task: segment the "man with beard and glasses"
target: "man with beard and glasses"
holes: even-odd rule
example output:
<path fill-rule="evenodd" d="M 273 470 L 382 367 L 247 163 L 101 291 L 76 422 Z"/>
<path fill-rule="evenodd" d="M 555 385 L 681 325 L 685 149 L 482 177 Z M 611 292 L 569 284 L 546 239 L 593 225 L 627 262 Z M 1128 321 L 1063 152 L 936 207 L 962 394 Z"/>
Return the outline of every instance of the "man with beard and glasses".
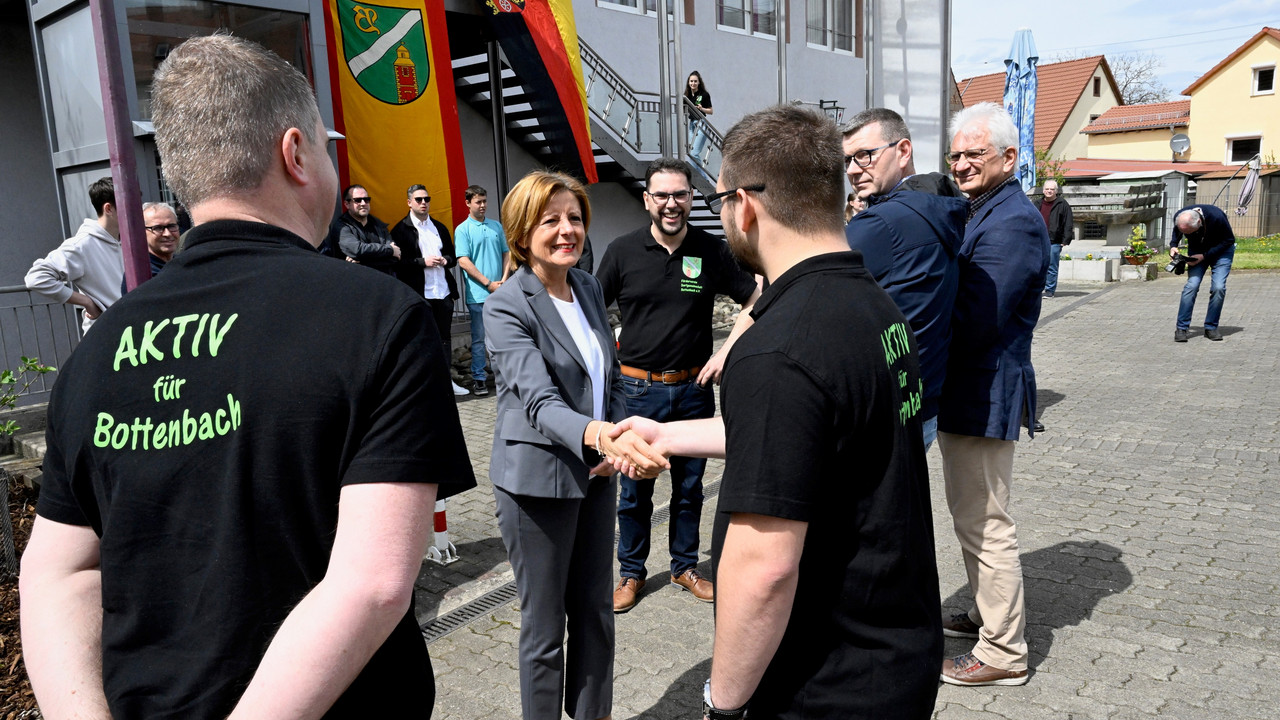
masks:
<path fill-rule="evenodd" d="M 644 200 L 652 224 L 616 239 L 607 249 L 597 271 L 606 304 L 618 302 L 622 325 L 618 353 L 627 393 L 627 413 L 661 421 L 711 417 L 716 413 L 712 382 L 718 383 L 728 350 L 751 322 L 749 312 L 760 292 L 754 277 L 738 266 L 726 245 L 706 232 L 687 224 L 693 198 L 689 165 L 677 159 L 660 158 L 647 167 Z M 703 501 L 702 476 L 707 462 L 701 458 L 672 457 L 670 517 L 671 582 L 690 591 L 699 600 L 710 603 L 714 598 L 713 584 L 697 572 L 700 520 Z M 614 594 L 614 612 L 625 612 L 635 605 L 646 578 L 645 562 L 649 554 L 654 482 L 623 477 L 618 505 L 620 580 Z M 743 306 L 736 324 L 720 351 L 713 355 L 712 318 L 715 295 L 726 294 Z"/>
<path fill-rule="evenodd" d="M 943 647 L 927 465 L 922 440 L 922 381 L 915 339 L 905 318 L 846 242 L 841 211 L 844 191 L 840 135 L 830 118 L 792 106 L 777 106 L 746 117 L 725 135 L 718 192 L 707 198 L 710 209 L 719 214 L 735 257 L 770 281 L 753 310 L 754 323 L 734 346 L 724 370 L 722 418 L 662 424 L 635 417 L 623 422 L 663 453 L 725 457 L 725 466 L 715 517 L 712 546 L 717 594 L 711 676 L 704 687 L 704 717 L 719 720 L 750 718 L 928 718 L 933 711 Z"/>

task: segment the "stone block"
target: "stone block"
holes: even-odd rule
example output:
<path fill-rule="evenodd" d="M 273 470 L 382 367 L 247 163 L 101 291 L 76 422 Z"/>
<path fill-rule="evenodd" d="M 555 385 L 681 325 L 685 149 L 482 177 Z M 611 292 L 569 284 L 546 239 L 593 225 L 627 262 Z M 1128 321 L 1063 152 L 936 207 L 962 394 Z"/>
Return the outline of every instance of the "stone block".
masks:
<path fill-rule="evenodd" d="M 1148 281 L 1156 279 L 1158 266 L 1154 263 L 1149 262 L 1142 265 L 1130 265 L 1126 263 L 1119 265 L 1118 270 L 1117 280 L 1122 281 Z"/>

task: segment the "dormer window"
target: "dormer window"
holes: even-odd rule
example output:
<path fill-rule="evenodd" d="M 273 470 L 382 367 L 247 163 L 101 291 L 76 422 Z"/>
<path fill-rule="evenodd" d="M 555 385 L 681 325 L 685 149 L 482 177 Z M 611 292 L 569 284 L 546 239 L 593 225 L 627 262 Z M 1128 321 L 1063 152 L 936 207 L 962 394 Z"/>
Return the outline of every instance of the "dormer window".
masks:
<path fill-rule="evenodd" d="M 1275 64 L 1270 64 L 1253 67 L 1252 95 L 1263 95 L 1274 94 L 1275 80 Z"/>

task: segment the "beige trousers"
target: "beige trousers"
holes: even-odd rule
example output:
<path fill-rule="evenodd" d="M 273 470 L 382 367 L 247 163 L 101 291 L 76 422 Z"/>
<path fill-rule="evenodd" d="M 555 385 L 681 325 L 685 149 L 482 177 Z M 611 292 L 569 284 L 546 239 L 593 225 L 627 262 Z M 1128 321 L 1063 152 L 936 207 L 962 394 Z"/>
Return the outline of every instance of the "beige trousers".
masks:
<path fill-rule="evenodd" d="M 1027 669 L 1023 581 L 1015 524 L 1008 511 L 1015 442 L 939 432 L 938 441 L 942 456 L 946 496 L 976 605 L 968 611 L 970 619 L 981 627 L 978 641 L 972 652 L 982 662 L 1004 670 L 1021 671 Z"/>

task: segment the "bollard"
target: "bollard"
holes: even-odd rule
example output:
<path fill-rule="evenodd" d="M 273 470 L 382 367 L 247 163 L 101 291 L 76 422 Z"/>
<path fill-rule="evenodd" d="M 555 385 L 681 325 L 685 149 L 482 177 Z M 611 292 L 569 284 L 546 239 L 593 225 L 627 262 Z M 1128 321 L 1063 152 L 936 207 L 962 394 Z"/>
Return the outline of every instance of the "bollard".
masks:
<path fill-rule="evenodd" d="M 434 538 L 433 545 L 428 548 L 424 559 L 444 565 L 455 562 L 459 559 L 456 548 L 449 540 L 446 517 L 446 505 L 444 500 L 439 500 L 435 502 L 434 515 Z"/>

